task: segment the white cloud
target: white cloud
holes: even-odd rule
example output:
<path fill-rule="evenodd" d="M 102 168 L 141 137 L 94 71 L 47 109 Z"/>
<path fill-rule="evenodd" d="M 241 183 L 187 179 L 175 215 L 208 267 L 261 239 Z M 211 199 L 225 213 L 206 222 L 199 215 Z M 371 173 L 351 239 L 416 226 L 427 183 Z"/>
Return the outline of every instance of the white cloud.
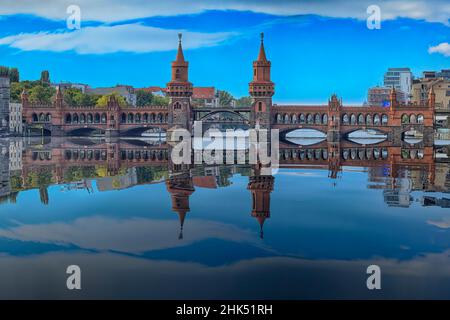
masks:
<path fill-rule="evenodd" d="M 169 16 L 198 13 L 208 10 L 248 10 L 256 12 L 279 15 L 315 14 L 332 17 L 366 19 L 367 15 L 366 10 L 369 5 L 378 4 L 381 9 L 382 19 L 394 19 L 398 17 L 404 17 L 448 24 L 448 20 L 450 16 L 450 3 L 446 0 L 361 0 L 357 1 L 345 0 L 323 0 L 319 1 L 303 0 L 230 0 L 224 1 L 198 0 L 169 0 L 159 1 L 137 0 L 127 0 L 125 4 L 123 0 L 79 0 L 75 3 L 81 7 L 82 19 L 86 20 L 107 22 L 118 21 L 154 16 Z M 50 19 L 63 20 L 67 18 L 66 8 L 73 3 L 73 0 L 48 0 L 44 1 L 26 0 L 3 0 L 0 9 L 0 14 L 32 14 Z"/>
<path fill-rule="evenodd" d="M 11 47 L 26 51 L 38 50 L 59 52 L 68 51 L 74 51 L 81 54 L 100 54 L 118 52 L 136 52 L 140 53 L 147 52 L 172 50 L 176 48 L 177 42 L 177 33 L 182 31 L 184 36 L 183 47 L 189 49 L 217 45 L 230 37 L 234 33 L 208 33 L 192 32 L 180 30 L 174 30 L 155 28 L 135 23 L 112 26 L 108 26 L 88 27 L 73 31 L 46 32 L 32 33 L 24 33 L 0 38 L 0 45 L 8 45 Z"/>
<path fill-rule="evenodd" d="M 7 229 L 0 229 L 0 237 L 23 241 L 30 241 L 63 245 L 74 245 L 84 249 L 92 249 L 102 251 L 112 250 L 116 251 L 139 254 L 147 251 L 186 246 L 195 242 L 211 238 L 251 244 L 261 246 L 257 234 L 250 231 L 238 228 L 232 225 L 216 222 L 187 218 L 184 229 L 182 242 L 178 239 L 179 223 L 175 213 L 172 220 L 159 220 L 140 218 L 118 219 L 100 216 L 80 218 L 70 222 L 58 222 L 38 224 L 25 224 Z"/>
<path fill-rule="evenodd" d="M 438 53 L 442 54 L 447 57 L 449 57 L 450 55 L 450 44 L 446 42 L 443 42 L 436 46 L 433 46 L 428 49 L 428 51 L 430 54 L 434 53 Z"/>
<path fill-rule="evenodd" d="M 434 220 L 429 220 L 426 222 L 430 225 L 432 225 L 442 229 L 449 229 L 450 227 L 450 217 L 446 217 L 441 220 L 442 221 Z"/>

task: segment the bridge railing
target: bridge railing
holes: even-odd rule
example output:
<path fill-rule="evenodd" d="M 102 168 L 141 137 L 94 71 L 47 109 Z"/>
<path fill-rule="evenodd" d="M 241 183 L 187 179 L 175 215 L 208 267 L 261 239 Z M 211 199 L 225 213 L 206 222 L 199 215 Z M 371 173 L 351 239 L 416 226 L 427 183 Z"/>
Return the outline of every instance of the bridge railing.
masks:
<path fill-rule="evenodd" d="M 54 108 L 54 105 L 52 104 L 33 103 L 30 103 L 26 105 L 30 108 L 37 108 L 35 109 L 42 108 Z"/>
<path fill-rule="evenodd" d="M 139 106 L 128 105 L 120 107 L 120 109 L 135 110 L 145 110 L 149 109 L 151 110 L 156 109 L 154 110 L 161 109 L 168 109 L 168 106 L 166 105 L 149 105 Z"/>
<path fill-rule="evenodd" d="M 83 109 L 90 110 L 103 110 L 107 108 L 105 107 L 92 105 L 74 106 L 69 106 L 65 105 L 64 108 L 65 109 L 74 109 L 79 110 Z"/>

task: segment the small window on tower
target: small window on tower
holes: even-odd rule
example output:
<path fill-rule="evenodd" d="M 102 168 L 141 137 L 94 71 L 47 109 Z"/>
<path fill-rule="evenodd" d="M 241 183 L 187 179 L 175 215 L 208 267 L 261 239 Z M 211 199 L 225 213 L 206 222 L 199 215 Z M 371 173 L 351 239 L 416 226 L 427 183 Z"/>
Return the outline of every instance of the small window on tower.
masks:
<path fill-rule="evenodd" d="M 259 102 L 258 105 L 258 111 L 261 112 L 262 110 L 262 102 Z"/>
<path fill-rule="evenodd" d="M 256 76 L 256 69 L 254 69 L 254 76 Z"/>
<path fill-rule="evenodd" d="M 180 70 L 178 69 L 176 69 L 176 79 L 180 79 Z"/>

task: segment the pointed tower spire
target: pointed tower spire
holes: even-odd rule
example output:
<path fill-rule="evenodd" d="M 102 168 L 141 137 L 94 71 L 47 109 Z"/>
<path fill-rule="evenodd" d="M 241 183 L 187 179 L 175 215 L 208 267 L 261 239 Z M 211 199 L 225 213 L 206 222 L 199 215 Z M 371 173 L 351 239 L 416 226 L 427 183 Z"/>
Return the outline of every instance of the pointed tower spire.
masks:
<path fill-rule="evenodd" d="M 183 232 L 184 222 L 186 215 L 186 211 L 180 211 L 178 212 L 179 216 L 180 226 L 180 230 L 178 239 L 183 239 Z"/>
<path fill-rule="evenodd" d="M 394 85 L 392 85 L 392 88 L 390 94 L 390 105 L 391 111 L 394 108 L 398 105 L 397 94 Z"/>
<path fill-rule="evenodd" d="M 172 77 L 171 82 L 174 83 L 184 83 L 188 85 L 190 85 L 189 81 L 188 80 L 188 62 L 185 60 L 182 47 L 182 35 L 180 32 L 178 35 L 179 42 L 178 45 L 178 49 L 176 57 L 176 60 L 172 62 Z"/>
<path fill-rule="evenodd" d="M 28 94 L 26 89 L 24 88 L 21 94 L 22 101 L 23 100 L 28 100 Z"/>
<path fill-rule="evenodd" d="M 57 85 L 55 99 L 55 103 L 56 107 L 62 107 L 63 100 L 63 96 L 62 91 L 59 85 L 58 87 Z"/>
<path fill-rule="evenodd" d="M 259 169 L 255 167 L 254 175 L 250 176 L 248 185 L 247 189 L 251 191 L 252 197 L 252 207 L 251 216 L 255 218 L 258 222 L 260 226 L 260 237 L 262 240 L 264 235 L 263 230 L 263 226 L 266 219 L 270 217 L 270 194 L 273 190 L 274 182 L 274 176 L 265 176 L 259 174 Z"/>
<path fill-rule="evenodd" d="M 260 34 L 261 40 L 260 49 L 259 54 L 257 60 L 258 61 L 267 62 L 266 53 L 265 55 L 264 40 L 264 33 L 262 33 Z"/>
<path fill-rule="evenodd" d="M 432 84 L 430 87 L 430 89 L 428 95 L 428 105 L 430 108 L 434 108 L 435 106 L 435 94 L 434 89 Z"/>
<path fill-rule="evenodd" d="M 178 36 L 179 39 L 178 48 L 176 59 L 176 62 L 185 62 L 182 46 L 182 33 L 179 33 Z"/>
<path fill-rule="evenodd" d="M 186 215 L 190 210 L 189 203 L 189 198 L 195 190 L 192 183 L 192 179 L 190 178 L 189 174 L 179 174 L 181 175 L 174 176 L 166 180 L 166 184 L 167 190 L 170 193 L 172 202 L 172 210 L 178 214 L 180 226 L 179 239 L 183 239 L 183 231 L 184 223 Z"/>
<path fill-rule="evenodd" d="M 263 239 L 264 239 L 264 234 L 263 229 L 264 223 L 266 219 L 266 217 L 264 216 L 259 216 L 258 218 L 257 216 L 258 223 L 259 221 L 260 229 L 260 238 Z"/>

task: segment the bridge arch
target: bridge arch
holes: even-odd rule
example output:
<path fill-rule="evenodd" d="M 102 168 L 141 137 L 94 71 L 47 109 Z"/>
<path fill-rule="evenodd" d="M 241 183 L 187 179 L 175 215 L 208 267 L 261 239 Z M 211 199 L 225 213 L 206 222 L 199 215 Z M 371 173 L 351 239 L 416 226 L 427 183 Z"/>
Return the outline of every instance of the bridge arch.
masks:
<path fill-rule="evenodd" d="M 388 149 L 386 148 L 372 147 L 374 148 L 346 148 L 342 149 L 341 156 L 343 160 L 386 160 L 389 155 Z"/>
<path fill-rule="evenodd" d="M 359 114 L 358 115 L 358 124 L 360 125 L 364 125 L 365 123 L 365 118 L 363 114 L 361 113 Z"/>
<path fill-rule="evenodd" d="M 376 126 L 380 125 L 381 121 L 380 115 L 377 113 L 375 113 L 373 117 L 373 124 Z"/>
<path fill-rule="evenodd" d="M 348 114 L 346 113 L 345 112 L 342 116 L 342 122 L 344 125 L 348 125 L 350 123 L 350 119 Z"/>
<path fill-rule="evenodd" d="M 300 112 L 298 119 L 299 117 L 299 123 L 301 124 L 305 124 L 306 122 L 306 118 L 305 114 L 301 113 Z"/>
<path fill-rule="evenodd" d="M 211 112 L 201 117 L 199 120 L 206 121 L 208 121 L 212 116 L 222 114 L 228 114 L 236 118 L 240 121 L 244 122 L 248 122 L 248 120 L 245 116 L 238 112 L 232 110 L 228 110 L 220 109 Z M 279 114 L 276 115 L 277 123 L 281 123 L 286 119 L 285 116 L 289 117 L 289 115 L 286 115 L 282 116 Z M 230 117 L 230 122 L 233 121 L 232 117 L 231 119 Z M 166 117 L 168 116 L 166 113 Z"/>
<path fill-rule="evenodd" d="M 104 135 L 105 133 L 106 132 L 102 129 L 97 128 L 93 127 L 89 127 L 91 128 L 78 128 L 67 132 L 67 135 L 72 136 L 92 136 L 97 134 L 100 135 Z"/>
<path fill-rule="evenodd" d="M 155 126 L 155 127 L 142 126 L 140 127 L 132 128 L 125 131 L 121 131 L 120 135 L 122 136 L 133 137 L 138 137 L 142 136 L 145 132 L 148 132 L 160 135 L 164 134 L 167 132 L 163 129 Z"/>

